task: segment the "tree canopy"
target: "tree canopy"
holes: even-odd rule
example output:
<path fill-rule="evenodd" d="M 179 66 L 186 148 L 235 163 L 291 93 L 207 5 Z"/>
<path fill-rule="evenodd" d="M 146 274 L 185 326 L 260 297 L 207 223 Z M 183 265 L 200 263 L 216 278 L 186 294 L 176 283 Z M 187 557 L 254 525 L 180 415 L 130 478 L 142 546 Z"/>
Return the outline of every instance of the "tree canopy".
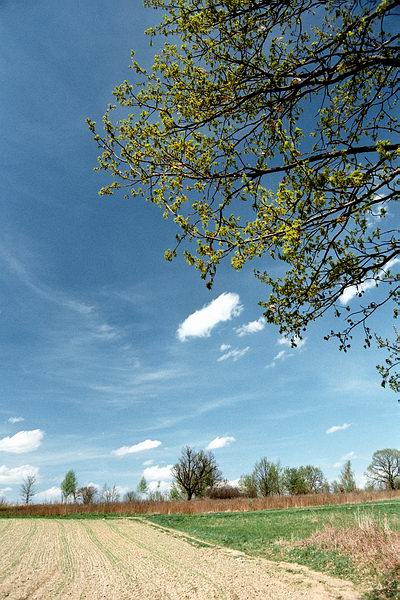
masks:
<path fill-rule="evenodd" d="M 178 462 L 173 466 L 171 470 L 175 483 L 179 490 L 185 494 L 188 500 L 192 500 L 193 496 L 199 497 L 203 496 L 207 488 L 214 486 L 222 477 L 214 456 L 211 452 L 206 452 L 202 450 L 196 451 L 187 445 L 182 451 Z"/>
<path fill-rule="evenodd" d="M 355 328 L 361 328 L 367 348 L 374 341 L 389 352 L 380 370 L 383 383 L 400 390 L 396 365 L 399 361 L 400 337 L 395 329 L 391 339 L 370 328 L 375 312 L 389 309 L 397 316 L 400 293 L 396 268 L 399 252 L 398 231 L 392 215 L 399 172 L 400 141 L 397 116 L 399 51 L 396 15 L 400 2 L 387 0 L 147 0 L 146 4 L 163 10 L 161 24 L 147 32 L 152 41 L 155 36 L 164 44 L 155 55 L 151 69 L 145 69 L 132 58 L 133 82 L 125 81 L 114 89 L 116 105 L 110 105 L 103 119 L 103 132 L 89 118 L 88 123 L 101 150 L 98 169 L 109 171 L 114 179 L 100 191 L 106 196 L 121 188 L 129 195 L 143 197 L 160 206 L 165 217 L 172 217 L 177 225 L 176 243 L 165 255 L 170 261 L 181 249 L 188 263 L 196 267 L 211 288 L 219 263 L 228 258 L 236 270 L 257 258 L 255 275 L 269 287 L 260 304 L 268 322 L 279 326 L 280 332 L 296 340 L 311 322 L 331 311 L 341 320 L 338 329 L 328 332 L 326 338 L 337 337 L 341 350 L 348 350 Z M 368 297 L 365 291 L 380 284 L 378 292 Z M 272 269 L 271 258 L 280 264 Z"/>
<path fill-rule="evenodd" d="M 62 495 L 65 501 L 69 501 L 68 500 L 71 496 L 74 502 L 75 502 L 77 498 L 78 490 L 78 483 L 77 478 L 75 472 L 71 468 L 66 474 L 61 484 L 61 489 Z"/>
<path fill-rule="evenodd" d="M 387 448 L 375 452 L 372 457 L 372 460 L 367 469 L 366 474 L 370 481 L 381 487 L 392 490 L 400 488 L 400 450 Z"/>

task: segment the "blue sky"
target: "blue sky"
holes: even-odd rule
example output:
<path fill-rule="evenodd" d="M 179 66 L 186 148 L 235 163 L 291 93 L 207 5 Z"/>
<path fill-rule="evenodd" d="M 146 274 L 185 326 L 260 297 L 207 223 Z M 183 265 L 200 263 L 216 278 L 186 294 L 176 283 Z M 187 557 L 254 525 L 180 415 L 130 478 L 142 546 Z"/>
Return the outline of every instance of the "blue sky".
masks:
<path fill-rule="evenodd" d="M 120 197 L 101 199 L 96 192 L 105 181 L 92 171 L 98 153 L 84 122 L 87 115 L 98 121 L 110 99 L 113 86 L 131 75 L 128 69 L 130 49 L 135 48 L 139 61 L 151 62 L 152 51 L 142 32 L 159 18 L 138 0 L 66 0 L 62 3 L 49 0 L 0 0 L 1 139 L 0 338 L 0 495 L 16 500 L 22 476 L 32 470 L 38 474 L 38 499 L 58 497 L 58 487 L 67 469 L 74 468 L 80 483 L 117 484 L 123 490 L 134 488 L 143 472 L 149 480 L 168 482 L 169 466 L 175 462 L 183 445 L 213 448 L 224 475 L 231 481 L 250 470 L 259 457 L 280 458 L 283 465 L 316 464 L 333 480 L 348 455 L 360 480 L 374 450 L 398 445 L 398 405 L 392 393 L 381 389 L 374 366 L 382 356 L 356 346 L 348 355 L 340 354 L 334 344 L 322 340 L 333 324 L 326 320 L 311 328 L 302 347 L 291 351 L 276 330 L 257 321 L 261 315 L 257 302 L 266 292 L 248 268 L 238 274 L 223 266 L 211 293 L 182 259 L 167 264 L 162 257 L 175 233 L 172 223 L 162 221 L 158 209 L 139 200 L 126 202 Z M 380 327 L 390 329 L 382 316 Z"/>

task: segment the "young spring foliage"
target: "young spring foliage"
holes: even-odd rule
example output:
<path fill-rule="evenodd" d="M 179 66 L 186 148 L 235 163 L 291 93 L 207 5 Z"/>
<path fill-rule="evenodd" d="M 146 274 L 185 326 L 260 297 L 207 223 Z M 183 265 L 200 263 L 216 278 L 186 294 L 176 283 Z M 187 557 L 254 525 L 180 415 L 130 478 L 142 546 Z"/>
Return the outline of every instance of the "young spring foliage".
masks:
<path fill-rule="evenodd" d="M 268 322 L 276 324 L 284 335 L 300 336 L 311 322 L 332 310 L 341 321 L 340 329 L 326 336 L 338 338 L 342 350 L 347 351 L 355 328 L 362 327 L 367 348 L 374 339 L 389 351 L 386 363 L 380 367 L 384 383 L 398 390 L 400 386 L 395 367 L 399 359 L 399 337 L 395 331 L 393 340 L 375 336 L 370 327 L 374 313 L 388 307 L 397 315 L 399 296 L 397 265 L 399 250 L 398 232 L 385 217 L 394 205 L 399 168 L 400 145 L 397 116 L 399 51 L 396 18 L 399 1 L 336 0 L 147 0 L 146 5 L 162 10 L 161 24 L 146 33 L 165 42 L 148 71 L 132 59 L 133 80 L 120 83 L 114 90 L 115 102 L 103 116 L 103 131 L 91 120 L 87 121 L 101 150 L 98 169 L 110 172 L 113 181 L 100 191 L 107 196 L 122 188 L 127 196 L 142 197 L 160 206 L 165 218 L 172 217 L 177 227 L 176 244 L 164 254 L 171 261 L 181 248 L 188 263 L 196 267 L 210 288 L 222 260 L 229 259 L 235 270 L 258 258 L 256 276 L 268 286 L 268 296 L 260 303 Z M 363 300 L 354 307 L 343 306 L 343 293 L 350 288 Z M 379 294 L 363 295 L 374 283 L 379 284 Z M 271 257 L 283 267 L 270 273 Z M 112 113 L 118 106 L 118 117 Z"/>

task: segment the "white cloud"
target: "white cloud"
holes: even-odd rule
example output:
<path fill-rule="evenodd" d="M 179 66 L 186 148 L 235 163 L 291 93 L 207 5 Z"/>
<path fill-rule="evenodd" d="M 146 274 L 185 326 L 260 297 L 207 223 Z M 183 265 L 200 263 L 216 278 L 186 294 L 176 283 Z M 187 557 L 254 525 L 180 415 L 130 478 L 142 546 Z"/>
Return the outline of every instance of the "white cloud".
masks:
<path fill-rule="evenodd" d="M 283 336 L 277 340 L 278 345 L 290 347 L 288 348 L 296 349 L 294 348 L 300 349 L 305 346 L 307 338 L 300 338 L 297 336 L 293 336 L 293 338 L 290 338 Z M 293 347 L 292 343 L 293 341 L 294 345 Z"/>
<path fill-rule="evenodd" d="M 229 344 L 222 344 L 220 347 L 220 352 L 225 352 L 231 348 L 231 345 Z"/>
<path fill-rule="evenodd" d="M 294 336 L 290 338 L 283 336 L 277 339 L 277 344 L 280 346 L 285 346 L 293 350 L 299 350 L 303 348 L 306 344 L 307 338 L 301 338 L 298 336 Z M 270 363 L 266 365 L 266 368 L 275 368 L 277 361 L 283 361 L 290 357 L 294 356 L 293 352 L 290 353 L 286 350 L 280 350 L 274 357 Z M 291 344 L 295 344 L 294 346 Z"/>
<path fill-rule="evenodd" d="M 339 299 L 342 305 L 347 305 L 355 297 L 359 294 L 364 292 L 372 288 L 377 286 L 377 280 L 369 280 L 357 285 L 349 286 L 344 290 Z"/>
<path fill-rule="evenodd" d="M 243 325 L 236 329 L 236 333 L 241 337 L 245 335 L 255 333 L 263 330 L 266 324 L 264 317 L 261 317 L 257 320 L 255 320 Z"/>
<path fill-rule="evenodd" d="M 6 452 L 20 454 L 30 452 L 37 449 L 41 444 L 44 434 L 43 430 L 38 429 L 27 431 L 21 431 L 12 436 L 8 436 L 0 439 L 0 452 Z"/>
<path fill-rule="evenodd" d="M 53 486 L 43 491 L 36 493 L 34 497 L 36 501 L 44 502 L 48 501 L 49 502 L 56 500 L 60 501 L 61 499 L 61 488 L 56 486 Z"/>
<path fill-rule="evenodd" d="M 98 492 L 102 489 L 102 486 L 99 484 L 95 483 L 91 481 L 89 482 L 84 484 L 85 487 L 91 487 L 95 488 Z"/>
<path fill-rule="evenodd" d="M 352 285 L 344 289 L 344 290 L 339 299 L 342 305 L 348 305 L 351 300 L 359 294 L 362 294 L 367 291 L 377 286 L 384 276 L 388 270 L 392 269 L 396 265 L 400 264 L 400 258 L 394 258 L 388 262 L 384 268 L 380 270 L 376 277 L 367 280 L 357 285 Z"/>
<path fill-rule="evenodd" d="M 0 488 L 0 497 L 12 491 L 12 488 L 10 487 L 6 487 L 4 488 Z"/>
<path fill-rule="evenodd" d="M 242 349 L 233 349 L 220 356 L 217 360 L 218 362 L 225 361 L 231 359 L 235 362 L 241 358 L 249 351 L 250 347 L 248 346 Z"/>
<path fill-rule="evenodd" d="M 326 431 L 327 434 L 331 434 L 340 431 L 345 430 L 351 427 L 351 424 L 345 423 L 341 425 L 336 425 L 332 426 L 328 429 Z"/>
<path fill-rule="evenodd" d="M 206 449 L 209 450 L 217 449 L 225 447 L 236 441 L 234 437 L 232 436 L 218 436 L 212 440 L 208 445 Z"/>
<path fill-rule="evenodd" d="M 37 476 L 39 471 L 38 467 L 36 467 L 29 465 L 24 465 L 17 467 L 13 468 L 9 468 L 4 465 L 0 465 L 0 484 L 18 484 L 22 482 L 25 477 L 29 475 L 33 475 Z"/>
<path fill-rule="evenodd" d="M 14 424 L 25 421 L 23 417 L 19 417 L 13 416 L 15 417 L 10 417 L 8 420 L 9 423 Z"/>
<path fill-rule="evenodd" d="M 149 482 L 153 481 L 172 480 L 172 475 L 171 471 L 173 464 L 164 466 L 155 465 L 144 469 L 142 476 Z"/>
<path fill-rule="evenodd" d="M 227 321 L 239 315 L 243 308 L 240 304 L 240 298 L 238 294 L 229 292 L 225 292 L 209 303 L 187 317 L 179 326 L 177 332 L 178 339 L 182 342 L 186 341 L 190 337 L 208 337 L 215 326 L 220 323 Z"/>
<path fill-rule="evenodd" d="M 115 339 L 119 337 L 119 335 L 116 329 L 109 325 L 105 323 L 95 326 L 93 334 L 96 338 L 106 341 L 107 341 Z"/>
<path fill-rule="evenodd" d="M 147 460 L 143 462 L 143 466 L 149 466 L 153 464 L 154 464 L 154 460 L 152 459 L 148 460 Z"/>
<path fill-rule="evenodd" d="M 157 440 L 152 440 L 148 439 L 136 444 L 129 446 L 124 446 L 112 451 L 112 455 L 119 457 L 125 456 L 125 455 L 138 453 L 155 448 L 159 447 L 162 443 L 161 441 Z"/>
<path fill-rule="evenodd" d="M 275 361 L 280 360 L 284 360 L 287 355 L 287 352 L 284 350 L 280 350 L 276 355 L 273 360 Z"/>
<path fill-rule="evenodd" d="M 229 480 L 228 480 L 227 484 L 233 487 L 239 487 L 239 483 L 240 479 L 238 478 L 239 479 Z"/>
<path fill-rule="evenodd" d="M 266 368 L 273 368 L 276 366 L 276 362 L 279 361 L 283 361 L 292 356 L 294 355 L 291 353 L 289 353 L 285 350 L 280 350 L 274 357 L 272 361 L 272 362 L 267 365 L 266 364 Z"/>
<path fill-rule="evenodd" d="M 172 484 L 172 481 L 159 480 L 157 481 L 153 481 L 149 482 L 148 487 L 149 491 L 152 492 L 158 491 L 161 492 L 169 492 L 171 488 Z"/>
<path fill-rule="evenodd" d="M 378 221 L 385 219 L 388 215 L 388 202 L 384 200 L 370 207 L 370 210 L 367 218 L 368 226 L 370 227 L 375 226 Z M 385 197 L 381 194 L 375 194 L 374 197 L 375 200 L 383 199 Z"/>

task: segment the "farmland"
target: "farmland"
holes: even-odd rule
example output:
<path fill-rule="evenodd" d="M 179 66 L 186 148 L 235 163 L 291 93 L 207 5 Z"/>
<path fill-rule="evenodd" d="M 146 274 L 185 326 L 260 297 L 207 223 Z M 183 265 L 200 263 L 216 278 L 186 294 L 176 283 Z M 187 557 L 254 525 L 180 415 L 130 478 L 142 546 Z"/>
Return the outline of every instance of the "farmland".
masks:
<path fill-rule="evenodd" d="M 380 586 L 382 579 L 394 589 L 376 598 L 397 598 L 400 591 L 400 500 L 390 501 L 348 505 L 324 506 L 295 509 L 248 512 L 244 514 L 232 513 L 185 515 L 154 515 L 147 518 L 156 524 L 181 531 L 199 540 L 244 552 L 248 555 L 259 556 L 274 560 L 303 564 L 316 570 L 354 581 L 366 590 Z"/>
<path fill-rule="evenodd" d="M 262 558 L 252 558 L 224 549 L 191 543 L 180 535 L 169 532 L 136 519 L 11 519 L 0 520 L 0 598 L 11 600 L 41 600 L 49 598 L 128 600 L 142 599 L 161 600 L 167 599 L 178 600 L 186 599 L 201 600 L 217 599 L 242 600 L 249 598 L 263 600 L 328 600 L 340 597 L 344 600 L 354 600 L 360 597 L 349 583 L 311 572 L 301 567 L 272 563 Z"/>

